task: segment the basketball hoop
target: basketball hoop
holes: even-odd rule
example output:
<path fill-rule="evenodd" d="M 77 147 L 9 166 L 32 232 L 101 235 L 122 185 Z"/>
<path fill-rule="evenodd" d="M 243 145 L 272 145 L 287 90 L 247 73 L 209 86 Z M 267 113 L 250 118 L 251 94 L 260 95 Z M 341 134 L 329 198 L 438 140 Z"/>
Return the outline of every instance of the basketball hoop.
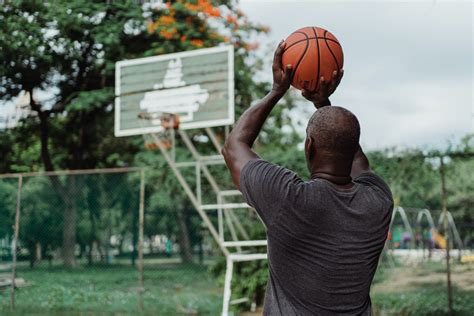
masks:
<path fill-rule="evenodd" d="M 162 148 L 167 150 L 172 148 L 174 143 L 175 131 L 179 128 L 180 124 L 180 120 L 179 115 L 171 113 L 156 113 L 142 112 L 137 115 L 141 122 L 144 121 L 159 120 L 162 127 L 163 131 L 156 133 L 152 135 L 148 134 L 143 134 L 145 142 L 144 147 L 149 150 L 156 150 Z"/>
<path fill-rule="evenodd" d="M 176 178 L 222 253 L 227 258 L 222 315 L 228 315 L 230 304 L 243 303 L 245 299 L 231 300 L 232 273 L 234 262 L 260 260 L 266 258 L 266 240 L 254 240 L 248 232 L 254 225 L 260 223 L 258 216 L 250 217 L 242 210 L 248 210 L 250 206 L 243 202 L 240 191 L 228 189 L 227 177 L 217 178 L 210 170 L 212 166 L 223 166 L 225 162 L 221 154 L 222 145 L 234 121 L 234 46 L 229 45 L 163 55 L 158 60 L 156 56 L 129 60 L 119 61 L 116 65 L 116 86 L 115 136 L 143 135 L 147 150 L 158 150 L 166 162 L 167 166 Z M 210 147 L 203 152 L 197 149 L 193 137 L 187 131 L 192 129 L 202 129 L 206 132 Z M 218 86 L 209 84 L 209 78 L 220 78 Z M 143 77 L 143 67 L 156 76 Z M 216 133 L 214 127 L 225 128 L 223 134 L 221 129 Z M 209 217 L 208 211 L 218 218 Z M 203 193 L 207 194 L 203 200 Z M 208 203 L 215 200 L 215 204 Z"/>

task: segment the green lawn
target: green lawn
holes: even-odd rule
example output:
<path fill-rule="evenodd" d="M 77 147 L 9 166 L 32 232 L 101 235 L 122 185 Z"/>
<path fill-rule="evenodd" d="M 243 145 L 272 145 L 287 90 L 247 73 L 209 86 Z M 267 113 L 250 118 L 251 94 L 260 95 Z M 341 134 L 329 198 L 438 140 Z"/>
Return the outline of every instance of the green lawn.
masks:
<path fill-rule="evenodd" d="M 16 314 L 29 314 L 33 312 L 44 315 L 71 315 L 73 311 L 79 312 L 93 312 L 86 315 L 108 315 L 107 313 L 117 315 L 136 313 L 140 310 L 137 292 L 137 271 L 129 267 L 91 267 L 68 270 L 58 268 L 34 270 L 24 269 L 19 271 L 18 276 L 24 278 L 32 286 L 18 289 L 16 295 Z M 217 280 L 207 272 L 207 268 L 202 266 L 186 265 L 157 267 L 153 270 L 149 269 L 145 271 L 145 285 L 146 291 L 142 294 L 143 306 L 142 314 L 151 315 L 219 315 L 221 308 L 222 290 L 219 286 Z M 9 309 L 9 291 L 0 292 L 0 314 L 4 315 Z"/>
<path fill-rule="evenodd" d="M 142 296 L 142 310 L 140 307 L 137 292 L 137 271 L 127 265 L 106 267 L 102 266 L 84 267 L 73 270 L 68 270 L 57 267 L 32 270 L 25 267 L 20 268 L 18 276 L 26 280 L 31 286 L 18 289 L 16 296 L 16 313 L 9 312 L 9 291 L 0 292 L 0 315 L 92 315 L 219 315 L 221 310 L 222 289 L 217 279 L 209 273 L 206 266 L 171 264 L 162 264 L 145 267 L 145 292 Z M 390 316 L 395 315 L 447 315 L 446 291 L 442 264 L 426 264 L 418 267 L 409 267 L 399 266 L 393 269 L 380 267 L 377 273 L 371 295 L 376 315 Z M 455 315 L 471 315 L 474 308 L 474 291 L 470 289 L 474 281 L 474 266 L 453 266 L 454 302 Z"/>
<path fill-rule="evenodd" d="M 394 316 L 429 316 L 439 316 L 448 315 L 448 311 L 445 284 L 434 284 L 423 286 L 416 290 L 412 290 L 401 293 L 385 293 L 372 295 L 372 301 L 377 315 Z M 453 298 L 453 308 L 455 316 L 472 316 L 474 311 L 474 291 L 463 291 L 455 286 Z"/>
<path fill-rule="evenodd" d="M 424 315 L 437 316 L 448 315 L 448 311 L 445 268 L 444 263 L 428 262 L 414 267 L 400 265 L 396 268 L 390 269 L 379 267 L 372 288 L 371 295 L 372 301 L 376 315 L 392 316 L 420 316 Z M 454 265 L 452 267 L 453 301 L 453 310 L 455 315 L 460 316 L 470 316 L 474 315 L 474 266 L 470 265 Z"/>

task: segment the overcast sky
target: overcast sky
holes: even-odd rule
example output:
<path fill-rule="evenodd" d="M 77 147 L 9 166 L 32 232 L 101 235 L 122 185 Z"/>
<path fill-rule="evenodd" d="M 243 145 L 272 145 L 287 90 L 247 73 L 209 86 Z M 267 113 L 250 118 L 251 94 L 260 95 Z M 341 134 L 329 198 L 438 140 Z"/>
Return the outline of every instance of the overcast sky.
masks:
<path fill-rule="evenodd" d="M 384 1 L 334 0 L 313 1 L 309 0 L 240 0 L 241 8 L 251 20 L 271 27 L 270 35 L 259 38 L 261 45 L 257 52 L 269 64 L 257 78 L 271 80 L 270 56 L 277 43 L 297 29 L 306 26 L 320 26 L 332 32 L 341 42 L 345 56 L 345 75 L 337 91 L 331 98 L 332 104 L 346 107 L 358 116 L 362 127 L 361 144 L 370 149 L 375 149 L 396 146 L 402 148 L 420 147 L 424 148 L 445 147 L 450 140 L 455 142 L 468 133 L 474 133 L 473 70 L 473 1 L 465 0 Z M 313 108 L 309 105 L 293 115 L 306 122 L 312 112 Z M 6 111 L 8 104 L 3 104 L 2 112 Z"/>
<path fill-rule="evenodd" d="M 403 148 L 419 146 L 423 148 L 444 147 L 449 140 L 455 141 L 464 135 L 474 132 L 473 71 L 473 1 L 467 1 L 331 1 L 306 1 L 298 0 L 286 1 L 240 0 L 241 8 L 252 21 L 268 25 L 271 29 L 270 37 L 262 39 L 262 44 L 257 53 L 268 57 L 268 46 L 274 47 L 278 42 L 300 27 L 311 26 L 320 26 L 332 32 L 341 42 L 345 54 L 344 77 L 338 89 L 331 99 L 333 104 L 346 107 L 358 116 L 362 129 L 361 143 L 370 149 L 394 146 Z M 271 81 L 271 71 L 268 66 L 261 76 Z M 310 116 L 309 112 L 299 116 Z"/>

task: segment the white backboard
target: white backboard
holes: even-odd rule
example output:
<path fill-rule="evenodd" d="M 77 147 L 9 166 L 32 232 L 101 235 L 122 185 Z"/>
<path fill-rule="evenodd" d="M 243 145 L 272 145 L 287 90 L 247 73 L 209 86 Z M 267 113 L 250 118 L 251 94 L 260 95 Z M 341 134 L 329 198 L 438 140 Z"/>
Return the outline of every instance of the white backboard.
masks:
<path fill-rule="evenodd" d="M 181 123 L 180 129 L 189 129 L 230 125 L 234 123 L 234 51 L 232 45 L 216 47 L 130 60 L 121 61 L 116 63 L 115 136 L 127 136 L 153 133 L 162 131 L 159 116 L 165 113 L 179 114 Z M 146 113 L 154 119 L 145 120 L 138 117 L 139 113 Z"/>

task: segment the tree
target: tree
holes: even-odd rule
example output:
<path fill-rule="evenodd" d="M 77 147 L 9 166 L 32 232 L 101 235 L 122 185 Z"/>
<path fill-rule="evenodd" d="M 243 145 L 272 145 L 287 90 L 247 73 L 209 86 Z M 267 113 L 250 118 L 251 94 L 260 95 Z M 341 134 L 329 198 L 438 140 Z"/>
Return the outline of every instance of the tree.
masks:
<path fill-rule="evenodd" d="M 252 78 L 254 70 L 245 63 L 255 45 L 243 40 L 251 34 L 266 32 L 266 28 L 250 23 L 242 12 L 230 1 L 172 1 L 164 3 L 106 2 L 74 1 L 37 2 L 25 1 L 8 2 L 0 10 L 0 100 L 12 100 L 22 92 L 29 96 L 28 106 L 31 113 L 20 128 L 29 129 L 29 134 L 17 134 L 20 145 L 31 141 L 37 150 L 32 152 L 30 158 L 39 153 L 41 165 L 22 166 L 23 170 L 81 169 L 114 166 L 125 166 L 131 164 L 138 149 L 136 139 L 115 139 L 112 134 L 112 111 L 113 105 L 114 67 L 116 60 L 161 54 L 212 46 L 222 43 L 232 43 L 236 50 L 236 82 L 238 111 L 249 105 L 256 90 Z M 64 203 L 63 218 L 62 254 L 65 266 L 75 266 L 74 252 L 76 241 L 77 202 L 75 198 L 83 186 L 81 177 L 68 177 L 62 180 L 57 177 L 49 177 L 53 187 Z M 8 151 L 13 156 L 19 156 L 18 150 Z M 9 163 L 4 170 L 13 169 Z"/>
<path fill-rule="evenodd" d="M 91 3 L 87 1 L 67 1 L 45 2 L 17 1 L 4 4 L 0 12 L 0 99 L 10 100 L 23 91 L 29 95 L 29 107 L 32 113 L 25 123 L 39 135 L 41 160 L 44 170 L 93 168 L 106 165 L 109 154 L 127 148 L 130 155 L 120 158 L 125 165 L 136 150 L 125 142 L 112 138 L 110 112 L 110 106 L 113 100 L 114 64 L 116 60 L 134 56 L 143 51 L 148 43 L 145 32 L 137 32 L 144 23 L 141 7 L 131 2 L 123 3 Z M 72 176 L 63 181 L 55 177 L 50 177 L 53 186 L 64 202 L 63 221 L 63 258 L 65 266 L 75 266 L 76 220 L 76 209 L 74 196 L 79 185 Z M 48 99 L 41 99 L 40 94 L 48 94 Z"/>

